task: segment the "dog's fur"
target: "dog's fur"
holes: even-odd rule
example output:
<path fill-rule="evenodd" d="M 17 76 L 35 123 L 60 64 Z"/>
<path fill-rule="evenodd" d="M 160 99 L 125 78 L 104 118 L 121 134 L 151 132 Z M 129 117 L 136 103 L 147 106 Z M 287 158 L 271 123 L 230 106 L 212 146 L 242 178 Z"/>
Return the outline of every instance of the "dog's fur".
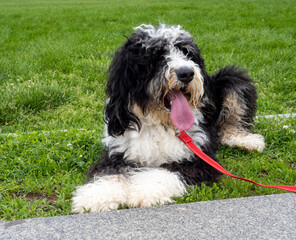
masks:
<path fill-rule="evenodd" d="M 195 116 L 194 126 L 186 132 L 192 137 L 194 141 L 206 154 L 215 159 L 215 154 L 219 143 L 243 148 L 249 151 L 257 150 L 261 152 L 264 148 L 264 140 L 262 136 L 251 132 L 252 124 L 256 107 L 256 89 L 252 84 L 252 80 L 245 71 L 233 66 L 222 68 L 214 76 L 209 76 L 206 71 L 204 61 L 197 46 L 193 41 L 193 37 L 179 26 L 171 26 L 161 25 L 156 28 L 149 25 L 140 25 L 116 53 L 110 69 L 110 75 L 107 85 L 108 100 L 105 110 L 105 136 L 102 142 L 105 148 L 101 158 L 90 170 L 88 175 L 89 179 L 85 185 L 78 187 L 74 194 L 72 212 L 76 213 L 104 211 L 117 209 L 123 206 L 128 207 L 147 207 L 172 202 L 174 197 L 181 196 L 186 192 L 186 188 L 191 185 L 199 185 L 203 182 L 209 183 L 218 180 L 219 173 L 196 156 L 175 136 L 178 131 L 170 121 L 170 103 L 167 97 L 168 92 L 178 90 L 184 94 Z M 185 83 L 179 80 L 177 71 L 183 67 L 192 69 L 194 74 L 192 81 Z"/>

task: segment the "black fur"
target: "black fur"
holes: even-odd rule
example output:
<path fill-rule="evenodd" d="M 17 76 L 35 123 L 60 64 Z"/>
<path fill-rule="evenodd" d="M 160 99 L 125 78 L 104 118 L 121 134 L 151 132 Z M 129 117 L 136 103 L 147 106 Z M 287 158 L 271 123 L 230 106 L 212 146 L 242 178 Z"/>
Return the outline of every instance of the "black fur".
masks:
<path fill-rule="evenodd" d="M 150 80 L 155 76 L 157 69 L 161 67 L 159 64 L 161 55 L 146 50 L 138 43 L 141 38 L 143 38 L 142 34 L 133 34 L 121 48 L 116 53 L 110 68 L 110 76 L 107 85 L 107 94 L 110 98 L 105 110 L 106 121 L 108 124 L 108 133 L 113 136 L 121 135 L 128 129 L 136 129 L 140 130 L 141 125 L 139 120 L 131 110 L 128 108 L 136 102 L 141 108 L 144 113 L 150 97 L 147 91 L 147 86 Z"/>
<path fill-rule="evenodd" d="M 217 122 L 217 116 L 218 118 L 222 107 L 223 100 L 227 94 L 231 91 L 235 91 L 244 101 L 246 105 L 247 110 L 246 115 L 242 116 L 243 120 L 242 123 L 245 128 L 249 129 L 251 125 L 243 123 L 252 123 L 255 115 L 256 110 L 256 106 L 257 94 L 256 89 L 254 85 L 252 85 L 253 81 L 247 74 L 247 70 L 243 69 L 239 69 L 238 67 L 234 66 L 229 66 L 221 69 L 210 78 L 209 91 L 212 100 L 216 108 L 216 118 L 213 119 Z"/>
<path fill-rule="evenodd" d="M 88 179 L 91 181 L 94 177 L 95 176 L 114 175 L 115 174 L 124 174 L 128 173 L 128 170 L 132 168 L 137 168 L 137 165 L 132 163 L 127 162 L 125 158 L 123 153 L 119 154 L 113 154 L 113 155 L 109 157 L 108 152 L 108 150 L 103 152 L 101 156 L 100 161 L 93 165 L 89 170 L 87 176 L 88 174 Z"/>

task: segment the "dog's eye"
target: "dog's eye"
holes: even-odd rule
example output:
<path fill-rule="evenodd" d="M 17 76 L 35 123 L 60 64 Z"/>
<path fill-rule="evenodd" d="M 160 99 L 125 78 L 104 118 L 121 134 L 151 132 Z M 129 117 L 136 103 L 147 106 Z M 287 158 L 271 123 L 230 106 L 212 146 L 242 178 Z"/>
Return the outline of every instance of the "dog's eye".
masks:
<path fill-rule="evenodd" d="M 175 45 L 175 46 L 186 55 L 189 53 L 188 46 L 179 44 Z"/>
<path fill-rule="evenodd" d="M 157 54 L 163 51 L 163 48 L 161 47 L 156 47 L 153 52 L 155 54 Z"/>
<path fill-rule="evenodd" d="M 181 45 L 180 50 L 186 55 L 189 53 L 188 48 L 187 46 L 182 46 Z"/>

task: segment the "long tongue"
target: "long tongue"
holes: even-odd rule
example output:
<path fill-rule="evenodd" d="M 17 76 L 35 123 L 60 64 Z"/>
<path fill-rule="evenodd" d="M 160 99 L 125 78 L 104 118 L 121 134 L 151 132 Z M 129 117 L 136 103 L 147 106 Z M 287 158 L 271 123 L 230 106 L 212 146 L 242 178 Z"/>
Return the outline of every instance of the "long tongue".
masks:
<path fill-rule="evenodd" d="M 186 98 L 184 96 L 181 91 L 175 91 L 172 93 L 168 93 L 168 97 L 172 104 L 171 105 L 171 119 L 174 125 L 180 130 L 187 130 L 191 128 L 194 122 L 194 115 L 188 103 Z"/>

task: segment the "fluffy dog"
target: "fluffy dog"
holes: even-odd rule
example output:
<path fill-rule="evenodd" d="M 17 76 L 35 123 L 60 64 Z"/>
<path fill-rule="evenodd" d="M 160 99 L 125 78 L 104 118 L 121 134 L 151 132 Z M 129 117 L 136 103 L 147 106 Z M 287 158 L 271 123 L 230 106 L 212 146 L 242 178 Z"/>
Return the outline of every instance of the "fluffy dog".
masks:
<path fill-rule="evenodd" d="M 240 147 L 250 151 L 256 150 L 261 151 L 265 148 L 264 139 L 261 135 L 253 134 L 251 130 L 256 107 L 256 89 L 252 84 L 252 80 L 245 71 L 232 66 L 221 69 L 211 77 L 206 71 L 204 61 L 197 46 L 193 41 L 193 37 L 179 26 L 171 26 L 161 25 L 156 28 L 150 25 L 140 25 L 116 53 L 110 68 L 110 74 L 107 84 L 107 92 L 108 98 L 105 110 L 105 136 L 102 142 L 105 149 L 99 161 L 88 171 L 88 180 L 84 185 L 77 188 L 72 199 L 72 213 L 81 213 L 87 211 L 96 212 L 113 210 L 123 207 L 147 207 L 172 202 L 174 197 L 182 196 L 190 185 L 199 185 L 203 182 L 209 183 L 218 180 L 219 173 L 196 156 L 175 136 L 180 131 L 174 125 L 182 126 L 192 138 L 194 142 L 208 155 L 214 159 L 218 144 Z"/>

